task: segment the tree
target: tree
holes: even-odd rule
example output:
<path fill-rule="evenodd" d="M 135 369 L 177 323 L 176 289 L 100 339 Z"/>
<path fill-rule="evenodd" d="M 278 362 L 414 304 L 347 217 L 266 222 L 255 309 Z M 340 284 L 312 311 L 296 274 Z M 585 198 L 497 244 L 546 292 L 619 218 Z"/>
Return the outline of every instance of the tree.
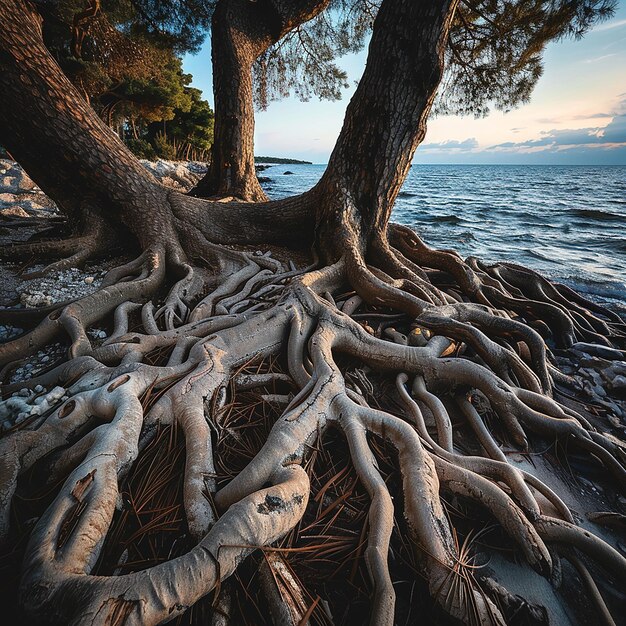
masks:
<path fill-rule="evenodd" d="M 163 0 L 152 2 L 109 0 L 103 3 L 98 0 L 60 0 L 42 5 L 44 42 L 67 76 L 100 115 L 136 153 L 144 156 L 167 155 L 176 158 L 179 148 L 168 142 L 166 131 L 157 142 L 156 131 L 147 132 L 148 123 L 173 121 L 176 116 L 187 116 L 193 104 L 195 112 L 191 117 L 206 125 L 201 129 L 196 125 L 192 136 L 181 148 L 182 156 L 193 149 L 200 154 L 208 150 L 212 141 L 212 112 L 207 102 L 200 102 L 199 93 L 188 87 L 192 77 L 183 73 L 180 55 L 186 52 L 197 52 L 204 37 L 211 10 L 211 2 L 201 8 L 191 0 L 176 10 L 172 4 Z M 162 149 L 155 152 L 155 143 L 162 144 Z M 148 134 L 150 143 L 139 136 Z M 177 121 L 176 126 L 186 123 Z"/>
<path fill-rule="evenodd" d="M 35 7 L 20 0 L 2 0 L 0 39 L 0 140 L 67 216 L 71 239 L 20 243 L 0 252 L 3 258 L 60 257 L 43 272 L 84 262 L 118 241 L 140 252 L 136 259 L 110 271 L 100 288 L 87 297 L 34 312 L 42 320 L 30 331 L 0 348 L 4 372 L 57 336 L 69 337 L 68 360 L 25 384 L 68 387 L 69 398 L 1 439 L 2 535 L 10 536 L 11 505 L 21 476 L 32 470 L 57 493 L 38 515 L 23 556 L 20 601 L 29 618 L 61 623 L 156 624 L 173 619 L 224 582 L 256 548 L 270 546 L 288 534 L 298 542 L 298 525 L 311 508 L 312 461 L 333 427 L 345 436 L 355 474 L 370 498 L 365 558 L 372 586 L 371 623 L 393 624 L 395 596 L 388 555 L 394 524 L 393 490 L 422 584 L 444 613 L 463 623 L 501 624 L 515 616 L 541 618 L 542 612 L 488 578 L 478 581 L 465 546 L 458 546 L 442 493 L 484 506 L 515 544 L 518 555 L 546 576 L 556 571 L 561 556 L 586 567 L 574 550 L 594 560 L 619 580 L 626 572 L 626 559 L 600 537 L 578 525 L 561 498 L 538 479 L 510 464 L 497 442 L 505 438 L 522 451 L 535 450 L 543 438 L 566 445 L 602 467 L 624 491 L 624 442 L 565 402 L 566 376 L 557 369 L 546 344 L 564 348 L 582 340 L 609 351 L 624 345 L 626 330 L 618 315 L 526 269 L 508 264 L 489 266 L 429 247 L 412 230 L 389 223 L 390 213 L 420 140 L 440 82 L 457 4 L 454 0 L 383 0 L 375 18 L 367 63 L 325 173 L 313 190 L 276 202 L 212 202 L 168 190 L 147 173 L 67 80 L 45 48 Z M 194 545 L 176 559 L 173 545 L 164 562 L 118 575 L 123 557 L 109 571 L 100 559 L 119 507 L 127 508 L 119 489 L 164 429 L 176 426 L 184 437 L 184 512 Z M 238 393 L 274 384 L 293 385 L 295 397 L 272 393 L 272 402 L 286 403 L 251 461 L 228 481 L 215 476 L 222 459 L 209 427 Z M 296 579 L 275 561 L 284 553 L 276 549 L 265 565 L 292 594 L 272 606 L 286 610 L 292 624 L 308 617 Z M 379 451 L 385 440 L 397 451 L 398 485 L 385 483 Z M 471 428 L 476 456 L 461 453 L 451 415 L 462 415 Z M 91 342 L 86 329 L 114 313 L 113 333 L 101 346 Z M 290 252 L 281 245 L 314 251 L 314 265 L 289 265 Z M 590 25 L 596 4 L 582 3 L 580 22 Z M 1 318 L 28 321 L 25 311 L 4 311 Z M 589 596 L 608 612 L 594 582 Z M 266 363 L 283 356 L 286 372 Z M 272 246 L 273 255 L 250 252 Z M 226 89 L 226 74 L 215 85 Z M 260 372 L 248 368 L 262 360 Z"/>
<path fill-rule="evenodd" d="M 207 101 L 202 99 L 200 90 L 193 88 L 187 87 L 186 91 L 191 101 L 189 110 L 175 109 L 173 119 L 167 126 L 167 130 L 174 143 L 177 156 L 180 160 L 204 160 L 210 149 L 213 141 L 213 132 L 214 114 Z M 152 124 L 147 133 L 153 137 L 160 131 L 159 124 Z"/>
<path fill-rule="evenodd" d="M 216 113 L 215 139 L 210 170 L 191 193 L 201 197 L 228 195 L 251 201 L 266 200 L 256 178 L 252 148 L 254 131 L 253 100 L 262 110 L 272 100 L 294 93 L 305 101 L 313 94 L 326 99 L 338 99 L 347 77 L 333 61 L 338 57 L 361 49 L 370 30 L 380 0 L 312 0 L 306 3 L 261 1 L 253 3 L 224 0 L 217 3 L 212 19 L 213 70 Z M 527 100 L 542 71 L 541 54 L 547 42 L 569 35 L 581 36 L 593 21 L 610 15 L 613 0 L 589 0 L 582 2 L 530 2 L 522 3 L 464 0 L 458 6 L 446 39 L 446 76 L 435 111 L 442 113 L 487 114 L 490 104 L 505 111 Z"/>
<path fill-rule="evenodd" d="M 216 195 L 231 196 L 250 201 L 268 200 L 256 177 L 253 148 L 254 128 L 252 72 L 255 61 L 273 44 L 294 28 L 313 17 L 325 8 L 330 0 L 308 0 L 304 2 L 281 2 L 263 1 L 254 3 L 243 0 L 223 0 L 217 3 L 212 19 L 212 40 L 213 80 L 215 99 L 215 116 L 214 139 L 209 172 L 191 192 L 195 196 L 207 197 Z"/>

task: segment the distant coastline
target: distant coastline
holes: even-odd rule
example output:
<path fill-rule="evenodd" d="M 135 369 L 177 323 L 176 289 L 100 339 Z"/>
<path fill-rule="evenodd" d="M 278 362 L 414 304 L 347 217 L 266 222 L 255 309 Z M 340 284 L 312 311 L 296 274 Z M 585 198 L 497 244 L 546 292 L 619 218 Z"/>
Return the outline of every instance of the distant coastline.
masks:
<path fill-rule="evenodd" d="M 255 156 L 255 163 L 260 164 L 312 164 L 312 162 L 294 159 L 286 158 L 275 157 L 259 156 Z"/>

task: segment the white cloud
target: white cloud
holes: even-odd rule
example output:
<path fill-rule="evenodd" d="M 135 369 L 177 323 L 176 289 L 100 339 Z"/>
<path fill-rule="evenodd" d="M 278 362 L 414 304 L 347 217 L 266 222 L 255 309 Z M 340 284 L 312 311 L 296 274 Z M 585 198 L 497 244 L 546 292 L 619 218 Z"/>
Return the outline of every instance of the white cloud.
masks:
<path fill-rule="evenodd" d="M 466 152 L 471 151 L 478 147 L 478 142 L 476 138 L 472 137 L 473 138 L 468 138 L 462 141 L 456 140 L 447 140 L 442 142 L 422 144 L 419 149 L 423 151 L 452 152 Z"/>
<path fill-rule="evenodd" d="M 593 32 L 598 32 L 610 30 L 621 27 L 626 26 L 626 19 L 621 19 L 623 20 L 618 20 L 602 24 L 593 28 Z"/>

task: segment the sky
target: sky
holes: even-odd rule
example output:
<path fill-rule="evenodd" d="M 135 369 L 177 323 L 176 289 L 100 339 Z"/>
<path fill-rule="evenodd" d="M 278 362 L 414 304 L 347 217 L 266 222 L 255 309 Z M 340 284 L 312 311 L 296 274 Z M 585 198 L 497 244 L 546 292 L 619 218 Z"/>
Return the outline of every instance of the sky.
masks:
<path fill-rule="evenodd" d="M 570 39 L 549 44 L 544 55 L 544 72 L 536 86 L 530 102 L 509 113 L 493 112 L 484 118 L 476 119 L 470 116 L 442 116 L 429 120 L 426 139 L 417 149 L 413 163 L 452 164 L 510 164 L 626 165 L 626 2 L 621 0 L 612 18 L 598 25 L 581 40 Z M 365 65 L 366 50 L 358 54 L 345 56 L 337 62 L 348 74 L 349 89 L 344 90 L 342 100 L 335 102 L 312 100 L 303 103 L 294 97 L 271 103 L 267 111 L 256 111 L 255 155 L 288 157 L 326 164 L 341 128 L 346 106 Z M 209 40 L 198 55 L 184 57 L 184 69 L 193 75 L 193 85 L 201 89 L 205 97 L 213 104 Z"/>

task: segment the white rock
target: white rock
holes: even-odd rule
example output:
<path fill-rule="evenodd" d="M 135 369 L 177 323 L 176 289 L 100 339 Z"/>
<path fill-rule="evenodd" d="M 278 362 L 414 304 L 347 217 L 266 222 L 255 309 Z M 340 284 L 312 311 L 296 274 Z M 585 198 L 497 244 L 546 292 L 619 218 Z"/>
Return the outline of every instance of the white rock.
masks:
<path fill-rule="evenodd" d="M 22 208 L 18 206 L 12 206 L 4 209 L 0 209 L 0 215 L 5 217 L 9 217 L 28 218 L 29 214 Z"/>
<path fill-rule="evenodd" d="M 42 293 L 22 293 L 20 296 L 20 301 L 25 307 L 34 308 L 48 306 L 53 303 L 53 298 L 49 295 Z"/>

